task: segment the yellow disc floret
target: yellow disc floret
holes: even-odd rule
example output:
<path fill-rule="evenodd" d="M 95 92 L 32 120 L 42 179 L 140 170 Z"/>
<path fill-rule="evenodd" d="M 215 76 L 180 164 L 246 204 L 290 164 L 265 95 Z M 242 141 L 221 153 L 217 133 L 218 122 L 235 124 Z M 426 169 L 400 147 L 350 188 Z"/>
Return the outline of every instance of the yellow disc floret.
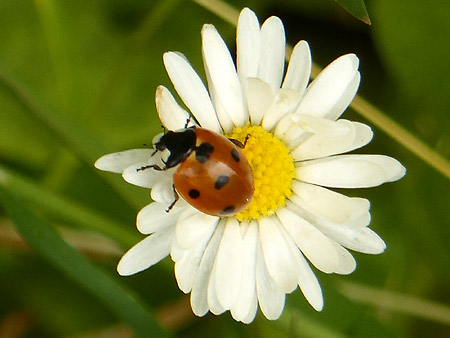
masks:
<path fill-rule="evenodd" d="M 248 161 L 251 167 L 253 176 L 255 189 L 253 199 L 247 208 L 233 216 L 242 221 L 256 220 L 263 216 L 273 215 L 278 208 L 285 205 L 285 199 L 291 196 L 291 182 L 295 175 L 293 159 L 289 154 L 289 150 L 284 143 L 271 133 L 266 131 L 263 127 L 247 125 L 243 127 L 236 127 L 227 137 L 241 141 L 245 146 L 242 150 Z"/>

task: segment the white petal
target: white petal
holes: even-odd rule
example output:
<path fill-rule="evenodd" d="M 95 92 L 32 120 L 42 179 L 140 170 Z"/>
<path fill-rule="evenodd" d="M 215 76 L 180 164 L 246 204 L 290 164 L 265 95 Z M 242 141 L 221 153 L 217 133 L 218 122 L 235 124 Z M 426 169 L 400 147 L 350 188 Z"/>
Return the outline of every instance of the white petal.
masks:
<path fill-rule="evenodd" d="M 185 127 L 188 121 L 190 120 L 190 116 L 188 112 L 179 106 L 168 89 L 161 85 L 157 87 L 155 97 L 156 106 L 159 118 L 166 129 L 171 130 L 177 130 Z M 193 122 L 189 121 L 191 122 L 187 125 L 193 125 Z"/>
<path fill-rule="evenodd" d="M 344 223 L 348 222 L 352 219 L 359 217 L 369 210 L 370 204 L 368 200 L 360 198 L 351 198 L 322 187 L 296 181 L 292 181 L 292 189 L 295 194 L 289 198 L 290 200 L 311 214 L 325 219 L 331 222 L 338 223 Z"/>
<path fill-rule="evenodd" d="M 215 262 L 212 268 L 211 275 L 207 289 L 207 298 L 208 306 L 211 312 L 216 315 L 219 315 L 225 312 L 227 310 L 222 305 L 219 299 L 217 294 L 216 279 L 215 277 L 216 273 L 216 268 L 217 266 Z"/>
<path fill-rule="evenodd" d="M 285 299 L 285 295 L 276 285 L 269 274 L 266 267 L 261 245 L 258 245 L 256 255 L 256 285 L 258 300 L 261 311 L 268 320 L 275 320 L 280 317 L 284 307 Z"/>
<path fill-rule="evenodd" d="M 192 290 L 192 286 L 197 272 L 200 261 L 202 257 L 204 248 L 200 248 L 200 246 L 191 249 L 186 252 L 180 260 L 176 262 L 174 267 L 175 275 L 178 286 L 180 290 L 186 294 Z"/>
<path fill-rule="evenodd" d="M 296 90 L 301 98 L 305 91 L 310 78 L 311 70 L 311 63 L 312 65 L 311 55 L 308 43 L 305 41 L 299 41 L 295 46 L 291 55 L 288 67 L 285 78 L 283 82 L 282 88 Z"/>
<path fill-rule="evenodd" d="M 252 125 L 260 125 L 262 120 L 267 110 L 273 101 L 274 95 L 272 88 L 269 84 L 257 78 L 248 78 L 246 84 L 247 82 L 247 93 L 248 109 Z"/>
<path fill-rule="evenodd" d="M 264 217 L 259 220 L 259 228 L 261 244 L 267 269 L 273 280 L 282 292 L 291 293 L 297 286 L 297 278 L 293 265 L 291 254 L 280 230 L 277 218 L 273 217 Z"/>
<path fill-rule="evenodd" d="M 147 237 L 127 251 L 118 263 L 117 270 L 120 275 L 125 276 L 131 275 L 146 269 L 158 262 L 169 254 L 174 235 L 174 229 L 171 227 L 163 231 L 153 234 Z"/>
<path fill-rule="evenodd" d="M 262 123 L 263 128 L 269 131 L 273 129 L 282 117 L 293 111 L 293 110 L 297 105 L 301 98 L 301 96 L 295 91 L 287 89 L 279 89 L 276 94 L 272 103 L 268 108 L 264 116 Z"/>
<path fill-rule="evenodd" d="M 154 164 L 161 165 L 156 161 L 158 160 L 157 156 L 153 156 L 146 160 L 146 161 L 134 163 L 134 164 L 128 167 L 123 171 L 122 176 L 126 182 L 146 188 L 151 188 L 165 176 L 170 175 L 169 171 L 157 171 L 152 168 L 142 169 L 147 166 Z"/>
<path fill-rule="evenodd" d="M 174 238 L 170 252 L 170 255 L 173 262 L 177 262 L 183 259 L 183 258 L 188 252 L 188 250 L 186 250 L 180 247 L 175 239 L 176 238 Z"/>
<path fill-rule="evenodd" d="M 309 85 L 303 98 L 296 111 L 298 113 L 311 115 L 329 118 L 334 117 L 343 110 L 341 106 L 346 106 L 350 103 L 349 99 L 349 95 L 353 98 L 354 94 L 355 78 L 359 64 L 359 59 L 353 54 L 348 54 L 338 58 L 325 68 L 313 82 Z M 359 76 L 357 82 L 359 85 Z"/>
<path fill-rule="evenodd" d="M 261 28 L 261 53 L 260 57 L 258 77 L 271 85 L 273 91 L 277 91 L 280 87 L 284 71 L 285 55 L 285 34 L 283 25 L 280 19 L 277 17 L 272 16 L 264 22 Z"/>
<path fill-rule="evenodd" d="M 98 169 L 111 172 L 117 173 L 121 173 L 128 167 L 136 163 L 140 162 L 144 162 L 150 159 L 154 149 L 133 149 L 120 152 L 108 154 L 101 157 L 95 162 L 94 166 Z"/>
<path fill-rule="evenodd" d="M 317 227 L 326 235 L 342 245 L 343 246 L 352 250 L 368 254 L 380 254 L 385 250 L 386 246 L 383 240 L 372 230 L 366 227 L 358 228 L 334 224 L 324 221 L 317 222 Z"/>
<path fill-rule="evenodd" d="M 149 204 L 139 211 L 137 215 L 137 223 L 136 221 L 137 228 L 140 232 L 147 235 L 161 230 L 171 225 L 175 225 L 178 217 L 179 217 L 180 209 L 174 208 L 168 212 L 166 211 L 168 206 L 166 204 L 155 202 Z"/>
<path fill-rule="evenodd" d="M 318 269 L 326 273 L 335 273 L 339 265 L 339 258 L 333 242 L 315 227 L 302 218 L 286 208 L 281 208 L 277 210 L 277 214 L 282 224 L 302 252 L 311 262 Z"/>
<path fill-rule="evenodd" d="M 240 81 L 236 72 L 235 66 L 229 51 L 226 45 L 213 25 L 205 24 L 202 30 L 202 47 L 205 69 L 208 75 L 208 83 L 211 93 L 215 93 L 210 97 L 213 101 L 218 118 L 225 132 L 231 132 L 233 125 L 242 126 L 248 121 L 248 114 L 244 104 L 244 100 Z M 228 121 L 232 121 L 231 125 Z"/>
<path fill-rule="evenodd" d="M 231 313 L 234 319 L 246 323 L 250 323 L 256 315 L 257 309 L 256 284 L 256 249 L 258 241 L 258 229 L 256 221 L 250 223 L 243 239 L 243 266 L 244 264 L 242 282 L 239 295 L 236 302 L 231 309 Z"/>
<path fill-rule="evenodd" d="M 191 295 L 191 306 L 194 313 L 198 316 L 204 316 L 209 310 L 207 290 L 217 251 L 222 238 L 225 222 L 220 222 L 215 231 L 205 251 L 200 263 L 192 290 Z"/>
<path fill-rule="evenodd" d="M 242 237 L 243 239 L 246 234 L 250 224 L 249 223 L 245 221 L 241 221 L 240 224 L 240 226 L 241 234 Z"/>
<path fill-rule="evenodd" d="M 205 252 L 206 247 L 208 244 L 215 228 L 212 228 L 210 232 L 202 234 L 204 236 L 199 237 L 194 247 L 186 252 L 180 260 L 175 263 L 175 274 L 179 288 L 185 293 L 191 292 L 201 260 Z"/>
<path fill-rule="evenodd" d="M 334 107 L 325 117 L 331 120 L 337 120 L 347 108 L 353 100 L 358 90 L 361 78 L 359 71 L 358 71 L 348 86 L 345 92 L 339 101 Z"/>
<path fill-rule="evenodd" d="M 331 121 L 323 119 L 319 119 L 323 122 L 328 121 L 330 125 L 322 124 L 322 128 L 315 131 L 314 135 L 309 138 L 295 149 L 291 152 L 291 156 L 297 161 L 326 157 L 332 155 L 348 152 L 366 145 L 372 138 L 373 134 L 370 128 L 364 124 L 345 120 Z M 304 117 L 307 115 L 301 115 Z"/>
<path fill-rule="evenodd" d="M 341 188 L 358 188 L 378 186 L 383 183 L 397 180 L 404 176 L 406 170 L 396 159 L 382 155 L 341 155 L 322 159 L 302 162 L 297 164 L 296 173 L 299 180 L 328 187 Z"/>
<path fill-rule="evenodd" d="M 168 74 L 179 96 L 190 110 L 202 127 L 220 133 L 221 129 L 215 111 L 208 93 L 201 79 L 186 59 L 178 53 L 172 52 L 166 52 L 163 57 L 164 63 Z"/>
<path fill-rule="evenodd" d="M 292 259 L 294 264 L 292 268 L 296 272 L 298 284 L 308 302 L 318 311 L 321 311 L 323 307 L 323 298 L 321 288 L 319 283 L 315 275 L 307 262 L 296 245 L 293 243 L 292 239 L 286 231 L 284 231 L 284 227 L 282 227 L 282 233 L 285 239 L 292 256 Z"/>
<path fill-rule="evenodd" d="M 356 268 L 356 262 L 353 256 L 344 248 L 339 244 L 335 242 L 334 241 L 334 245 L 337 253 L 338 253 L 339 261 L 337 269 L 336 268 L 335 273 L 342 274 L 349 274 L 353 272 Z"/>
<path fill-rule="evenodd" d="M 226 310 L 230 309 L 235 303 L 240 292 L 240 288 L 242 284 L 243 266 L 243 262 L 242 258 L 243 252 L 243 240 L 240 232 L 239 223 L 235 218 L 228 218 L 225 227 L 224 233 L 217 254 L 215 264 L 215 284 L 217 296 L 220 303 Z"/>
<path fill-rule="evenodd" d="M 297 252 L 298 258 L 297 260 L 299 267 L 297 268 L 298 272 L 298 283 L 301 290 L 306 299 L 313 308 L 317 311 L 322 311 L 323 307 L 323 296 L 321 288 L 316 276 L 299 250 L 297 248 Z"/>
<path fill-rule="evenodd" d="M 351 151 L 362 147 L 369 143 L 372 139 L 373 137 L 373 133 L 372 129 L 368 126 L 362 123 L 351 121 L 352 122 L 348 121 L 346 122 L 350 122 L 353 126 L 355 130 L 353 141 L 345 150 L 341 151 L 341 153 Z M 339 120 L 336 122 L 340 123 L 340 121 L 346 121 L 344 120 Z"/>
<path fill-rule="evenodd" d="M 219 218 L 212 216 L 204 214 L 193 208 L 189 207 L 184 209 L 186 210 L 179 216 L 178 221 L 176 227 L 176 238 L 177 242 L 181 247 L 185 249 L 189 249 L 196 245 L 200 238 L 201 238 L 207 233 L 212 233 L 219 222 Z"/>
<path fill-rule="evenodd" d="M 371 216 L 369 210 L 366 210 L 368 211 L 360 215 L 356 215 L 356 213 L 353 218 L 348 222 L 345 225 L 352 228 L 362 228 L 366 227 L 370 224 L 371 220 Z"/>
<path fill-rule="evenodd" d="M 159 178 L 161 179 L 155 183 L 151 191 L 151 197 L 155 202 L 159 202 L 167 205 L 168 208 L 175 200 L 176 198 L 173 188 L 173 182 L 171 177 L 164 176 Z M 178 206 L 182 206 L 186 204 L 183 199 L 179 198 L 177 202 Z"/>
<path fill-rule="evenodd" d="M 300 121 L 303 115 L 290 113 L 284 116 L 278 123 L 275 129 L 274 134 L 277 138 L 281 139 L 286 145 L 289 149 L 294 149 L 298 146 L 304 142 L 314 134 L 310 131 L 306 130 Z"/>
<path fill-rule="evenodd" d="M 256 295 L 256 289 L 255 291 L 255 295 L 252 301 L 251 306 L 252 306 L 251 308 L 245 317 L 244 317 L 239 320 L 245 324 L 250 324 L 255 318 L 257 313 L 258 307 L 258 303 Z"/>
<path fill-rule="evenodd" d="M 250 77 L 256 77 L 258 73 L 259 59 L 260 55 L 261 43 L 260 26 L 257 18 L 254 12 L 247 8 L 244 8 L 241 12 L 238 20 L 236 41 L 237 45 L 237 71 L 242 84 L 246 83 L 246 79 Z"/>

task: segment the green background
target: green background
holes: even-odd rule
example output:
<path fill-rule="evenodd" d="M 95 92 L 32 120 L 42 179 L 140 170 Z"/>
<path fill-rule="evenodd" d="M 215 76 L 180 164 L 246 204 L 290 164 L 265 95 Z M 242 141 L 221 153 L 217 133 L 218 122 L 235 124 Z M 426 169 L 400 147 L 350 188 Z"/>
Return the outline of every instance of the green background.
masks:
<path fill-rule="evenodd" d="M 14 337 L 98 337 L 104 332 L 109 337 L 130 337 L 132 330 L 144 338 L 171 335 L 184 337 L 450 337 L 450 237 L 450 185 L 447 179 L 375 127 L 374 141 L 359 152 L 387 154 L 400 160 L 407 167 L 407 175 L 399 182 L 371 189 L 345 192 L 351 195 L 370 198 L 372 207 L 372 227 L 387 243 L 387 252 L 378 256 L 355 254 L 358 264 L 356 272 L 349 276 L 317 274 L 324 291 L 325 309 L 319 314 L 309 307 L 298 290 L 287 297 L 286 308 L 280 320 L 271 323 L 261 315 L 250 325 L 235 323 L 228 314 L 197 318 L 190 313 L 188 298 L 177 288 L 170 259 L 136 276 L 125 278 L 117 277 L 115 266 L 122 252 L 141 238 L 135 228 L 135 213 L 150 200 L 148 192 L 122 182 L 121 177 L 96 171 L 92 163 L 103 154 L 150 144 L 153 136 L 162 130 L 153 104 L 156 85 L 171 86 L 162 63 L 162 54 L 169 50 L 182 51 L 203 77 L 199 32 L 203 23 L 214 23 L 233 51 L 235 28 L 196 3 L 185 0 L 62 1 L 40 0 L 0 0 L 0 336 Z M 236 8 L 251 7 L 262 21 L 272 14 L 283 19 L 289 44 L 304 39 L 309 42 L 315 63 L 324 66 L 342 54 L 354 52 L 360 57 L 362 81 L 359 93 L 413 134 L 445 157 L 450 158 L 450 74 L 448 67 L 450 56 L 450 3 L 442 1 L 396 0 L 365 1 L 372 25 L 368 26 L 353 17 L 332 0 L 251 0 L 246 2 L 236 0 L 228 2 Z M 343 118 L 369 123 L 350 108 Z M 17 229 L 33 248 L 28 247 L 15 237 Z M 61 240 L 60 234 L 83 255 Z"/>

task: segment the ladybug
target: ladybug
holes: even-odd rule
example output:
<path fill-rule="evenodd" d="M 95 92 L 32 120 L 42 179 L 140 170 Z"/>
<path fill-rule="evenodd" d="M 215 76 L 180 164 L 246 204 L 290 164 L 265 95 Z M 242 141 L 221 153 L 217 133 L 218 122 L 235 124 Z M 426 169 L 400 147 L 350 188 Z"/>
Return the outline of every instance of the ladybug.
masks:
<path fill-rule="evenodd" d="M 237 140 L 227 138 L 209 130 L 193 126 L 184 129 L 166 132 L 154 145 L 156 149 L 152 156 L 159 151 L 169 150 L 170 154 L 162 167 L 155 165 L 150 165 L 137 170 L 142 170 L 150 168 L 157 170 L 166 170 L 179 165 L 173 176 L 175 200 L 166 210 L 168 213 L 178 200 L 178 194 L 182 196 L 188 203 L 203 213 L 215 216 L 230 216 L 237 213 L 246 208 L 252 199 L 254 191 L 253 178 L 250 165 L 240 149 L 245 146 Z"/>

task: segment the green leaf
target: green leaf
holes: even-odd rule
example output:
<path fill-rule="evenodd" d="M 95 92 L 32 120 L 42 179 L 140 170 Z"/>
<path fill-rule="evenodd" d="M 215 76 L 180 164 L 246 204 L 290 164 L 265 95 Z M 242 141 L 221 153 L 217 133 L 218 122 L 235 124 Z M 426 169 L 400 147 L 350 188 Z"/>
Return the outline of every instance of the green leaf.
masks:
<path fill-rule="evenodd" d="M 56 194 L 44 188 L 40 185 L 25 177 L 23 177 L 0 165 L 0 186 L 7 188 L 9 192 L 19 197 L 23 200 L 41 208 L 44 211 L 61 218 L 69 222 L 73 222 L 87 229 L 101 233 L 113 239 L 118 243 L 125 247 L 133 245 L 141 239 L 141 236 L 131 233 L 124 228 L 121 224 L 114 220 L 95 212 L 89 208 L 79 204 L 71 200 L 64 196 Z"/>
<path fill-rule="evenodd" d="M 33 249 L 52 265 L 87 291 L 91 293 L 106 305 L 112 313 L 132 327 L 136 334 L 140 337 L 166 337 L 170 336 L 157 322 L 149 309 L 126 288 L 110 276 L 89 262 L 63 240 L 52 227 L 41 220 L 34 214 L 19 200 L 0 186 L 0 201 L 8 212 L 17 229 Z"/>
<path fill-rule="evenodd" d="M 371 24 L 371 21 L 365 5 L 364 0 L 334 0 L 338 3 L 351 14 L 358 19 L 369 25 Z"/>

